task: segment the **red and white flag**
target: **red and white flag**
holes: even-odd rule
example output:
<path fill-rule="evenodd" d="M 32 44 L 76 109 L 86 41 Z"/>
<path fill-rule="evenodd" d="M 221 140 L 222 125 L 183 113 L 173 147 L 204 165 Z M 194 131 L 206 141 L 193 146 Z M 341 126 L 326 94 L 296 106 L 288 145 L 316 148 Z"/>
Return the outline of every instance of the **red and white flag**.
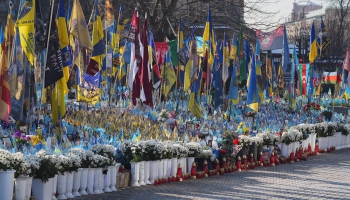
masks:
<path fill-rule="evenodd" d="M 142 60 L 140 52 L 140 45 L 139 24 L 139 18 L 137 9 L 135 9 L 132 20 L 131 25 L 130 31 L 128 37 L 128 41 L 131 42 L 131 52 L 129 74 L 128 79 L 128 83 L 129 87 L 132 91 L 132 100 L 134 105 L 136 105 L 136 99 L 141 97 L 140 96 L 140 73 L 139 69 L 141 65 Z"/>
<path fill-rule="evenodd" d="M 143 103 L 151 107 L 153 107 L 152 96 L 152 87 L 150 73 L 150 67 L 148 51 L 148 47 L 147 34 L 146 35 L 147 29 L 147 13 L 146 13 L 142 31 L 141 42 L 142 63 L 141 68 L 140 74 L 141 88 L 141 99 Z"/>

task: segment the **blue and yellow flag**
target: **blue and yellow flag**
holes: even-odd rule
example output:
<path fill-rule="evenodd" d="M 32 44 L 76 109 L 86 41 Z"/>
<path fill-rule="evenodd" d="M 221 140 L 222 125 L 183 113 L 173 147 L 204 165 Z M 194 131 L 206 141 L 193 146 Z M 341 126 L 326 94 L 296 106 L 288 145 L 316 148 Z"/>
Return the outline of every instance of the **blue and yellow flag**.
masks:
<path fill-rule="evenodd" d="M 200 119 L 202 115 L 202 113 L 200 105 L 199 106 L 197 96 L 200 89 L 200 82 L 202 75 L 202 71 L 200 70 L 198 74 L 198 79 L 193 83 L 191 87 L 190 98 L 188 106 L 188 110 L 198 119 Z"/>
<path fill-rule="evenodd" d="M 315 33 L 314 22 L 312 24 L 310 35 L 310 44 L 309 61 L 310 63 L 314 63 L 314 61 L 318 55 L 317 49 L 317 45 Z"/>
<path fill-rule="evenodd" d="M 82 47 L 92 50 L 92 45 L 89 33 L 88 28 L 79 0 L 74 0 L 71 17 L 70 19 L 69 26 L 70 33 L 77 38 L 79 42 L 79 46 Z"/>
<path fill-rule="evenodd" d="M 259 95 L 259 103 L 262 103 L 264 99 L 264 95 L 262 79 L 262 70 L 261 72 L 262 63 L 260 57 L 260 40 L 258 39 L 257 38 L 256 43 L 255 57 L 256 59 L 256 71 L 257 83 L 257 87 Z"/>
<path fill-rule="evenodd" d="M 249 108 L 257 112 L 258 112 L 259 99 L 259 95 L 257 85 L 256 71 L 255 60 L 255 56 L 253 56 L 252 59 L 249 76 L 249 83 L 248 90 L 247 101 L 246 103 Z"/>
<path fill-rule="evenodd" d="M 105 53 L 105 48 L 104 33 L 102 27 L 102 22 L 99 10 L 97 5 L 98 3 L 98 1 L 96 0 L 95 5 L 95 21 L 93 22 L 92 41 L 93 48 L 92 55 L 92 59 L 96 61 L 99 65 L 99 67 L 101 67 L 102 63 Z M 98 69 L 102 70 L 101 69 L 101 68 Z"/>
<path fill-rule="evenodd" d="M 232 40 L 231 45 L 230 54 L 229 58 L 235 61 L 236 61 L 237 57 L 237 41 L 236 34 L 234 34 Z"/>
<path fill-rule="evenodd" d="M 228 45 L 228 41 L 226 33 L 224 33 L 223 50 L 223 61 L 222 65 L 223 63 L 222 72 L 222 79 L 224 83 L 226 82 L 229 76 L 228 65 L 229 67 L 229 58 Z"/>
<path fill-rule="evenodd" d="M 164 90 L 163 92 L 164 96 L 167 96 L 174 83 L 176 82 L 176 74 L 175 74 L 171 60 L 170 52 L 169 51 L 166 53 L 165 64 L 164 69 L 161 70 L 163 70 L 162 75 L 164 83 Z"/>
<path fill-rule="evenodd" d="M 286 28 L 284 24 L 283 39 L 283 51 L 282 55 L 283 57 L 282 62 L 283 72 L 286 72 L 288 66 L 290 62 L 290 55 L 289 51 L 288 38 L 286 32 Z"/>
<path fill-rule="evenodd" d="M 25 0 L 22 7 L 19 17 L 16 23 L 16 27 L 18 27 L 18 30 L 20 34 L 20 42 L 23 50 L 28 60 L 33 67 L 34 65 L 34 38 L 35 30 L 34 26 L 35 16 L 36 11 L 35 10 L 36 6 L 35 5 L 36 0 Z"/>
<path fill-rule="evenodd" d="M 238 89 L 239 87 L 239 75 L 237 75 L 237 67 L 238 66 L 234 65 L 232 70 L 232 74 L 231 79 L 229 93 L 229 97 L 234 105 L 236 105 L 239 101 Z"/>
<path fill-rule="evenodd" d="M 208 6 L 208 12 L 207 19 L 204 31 L 203 38 L 203 51 L 205 52 L 206 49 L 208 49 L 209 55 L 208 63 L 211 64 L 213 64 L 214 58 L 214 50 L 216 49 L 214 36 L 214 32 L 212 26 L 212 21 L 211 17 L 210 6 Z"/>
<path fill-rule="evenodd" d="M 223 104 L 223 89 L 222 76 L 222 72 L 223 56 L 223 43 L 222 41 L 218 41 L 217 49 L 216 50 L 216 54 L 214 59 L 213 72 L 213 86 L 215 90 L 215 101 L 214 108 L 216 109 L 221 105 Z"/>

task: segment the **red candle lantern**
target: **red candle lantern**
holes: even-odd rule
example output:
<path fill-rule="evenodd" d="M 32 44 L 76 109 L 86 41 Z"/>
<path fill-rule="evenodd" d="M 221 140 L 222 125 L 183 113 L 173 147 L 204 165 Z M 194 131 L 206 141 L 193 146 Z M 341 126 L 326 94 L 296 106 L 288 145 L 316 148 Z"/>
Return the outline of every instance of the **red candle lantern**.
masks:
<path fill-rule="evenodd" d="M 183 177 L 182 171 L 182 167 L 180 163 L 178 166 L 177 173 L 178 174 L 176 174 L 179 179 L 179 181 L 182 181 Z"/>
<path fill-rule="evenodd" d="M 275 157 L 274 152 L 272 152 L 270 158 L 270 160 L 271 166 L 275 166 Z"/>
<path fill-rule="evenodd" d="M 197 163 L 193 162 L 191 170 L 191 175 L 193 179 L 196 179 L 197 172 L 196 169 L 196 164 Z"/>
<path fill-rule="evenodd" d="M 203 171 L 205 175 L 205 177 L 208 177 L 208 164 L 206 160 L 204 160 L 203 167 Z"/>
<path fill-rule="evenodd" d="M 237 165 L 237 170 L 240 171 L 241 171 L 242 166 L 240 165 L 242 165 L 241 161 L 241 157 L 239 155 L 237 161 L 236 167 Z"/>
<path fill-rule="evenodd" d="M 295 156 L 293 150 L 291 150 L 290 157 L 290 162 L 293 163 L 294 163 L 294 160 Z"/>

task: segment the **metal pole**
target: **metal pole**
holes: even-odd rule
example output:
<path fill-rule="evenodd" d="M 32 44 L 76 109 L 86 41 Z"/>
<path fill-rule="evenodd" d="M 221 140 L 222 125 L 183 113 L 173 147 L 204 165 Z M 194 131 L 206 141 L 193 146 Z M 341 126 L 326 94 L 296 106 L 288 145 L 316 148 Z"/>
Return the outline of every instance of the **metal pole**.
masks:
<path fill-rule="evenodd" d="M 53 13 L 54 4 L 55 0 L 51 0 L 51 8 L 50 19 L 48 31 L 47 36 L 46 53 L 44 63 L 44 69 L 46 69 L 47 60 L 48 56 L 48 49 L 50 41 L 49 39 L 50 39 L 51 26 Z M 43 74 L 42 85 L 42 95 L 45 88 L 45 70 Z M 39 106 L 39 110 L 41 110 L 42 106 L 42 98 L 41 98 Z"/>

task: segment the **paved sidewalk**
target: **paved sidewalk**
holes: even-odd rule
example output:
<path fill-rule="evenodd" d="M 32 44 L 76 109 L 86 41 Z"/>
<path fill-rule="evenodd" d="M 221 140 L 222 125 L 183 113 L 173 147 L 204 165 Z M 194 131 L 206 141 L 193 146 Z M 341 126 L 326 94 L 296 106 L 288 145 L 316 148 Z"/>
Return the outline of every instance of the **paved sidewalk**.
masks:
<path fill-rule="evenodd" d="M 119 199 L 124 200 L 143 200 L 150 199 L 154 200 L 175 199 L 271 199 L 350 199 L 350 149 L 342 149 L 331 153 L 327 153 L 308 158 L 308 161 L 302 161 L 292 164 L 285 164 L 274 167 L 260 167 L 250 171 L 239 172 L 195 180 L 187 180 L 183 182 L 170 183 L 157 186 L 152 185 L 137 187 L 130 187 L 111 193 L 107 193 L 99 195 L 91 195 L 76 199 L 89 200 L 115 200 Z"/>

